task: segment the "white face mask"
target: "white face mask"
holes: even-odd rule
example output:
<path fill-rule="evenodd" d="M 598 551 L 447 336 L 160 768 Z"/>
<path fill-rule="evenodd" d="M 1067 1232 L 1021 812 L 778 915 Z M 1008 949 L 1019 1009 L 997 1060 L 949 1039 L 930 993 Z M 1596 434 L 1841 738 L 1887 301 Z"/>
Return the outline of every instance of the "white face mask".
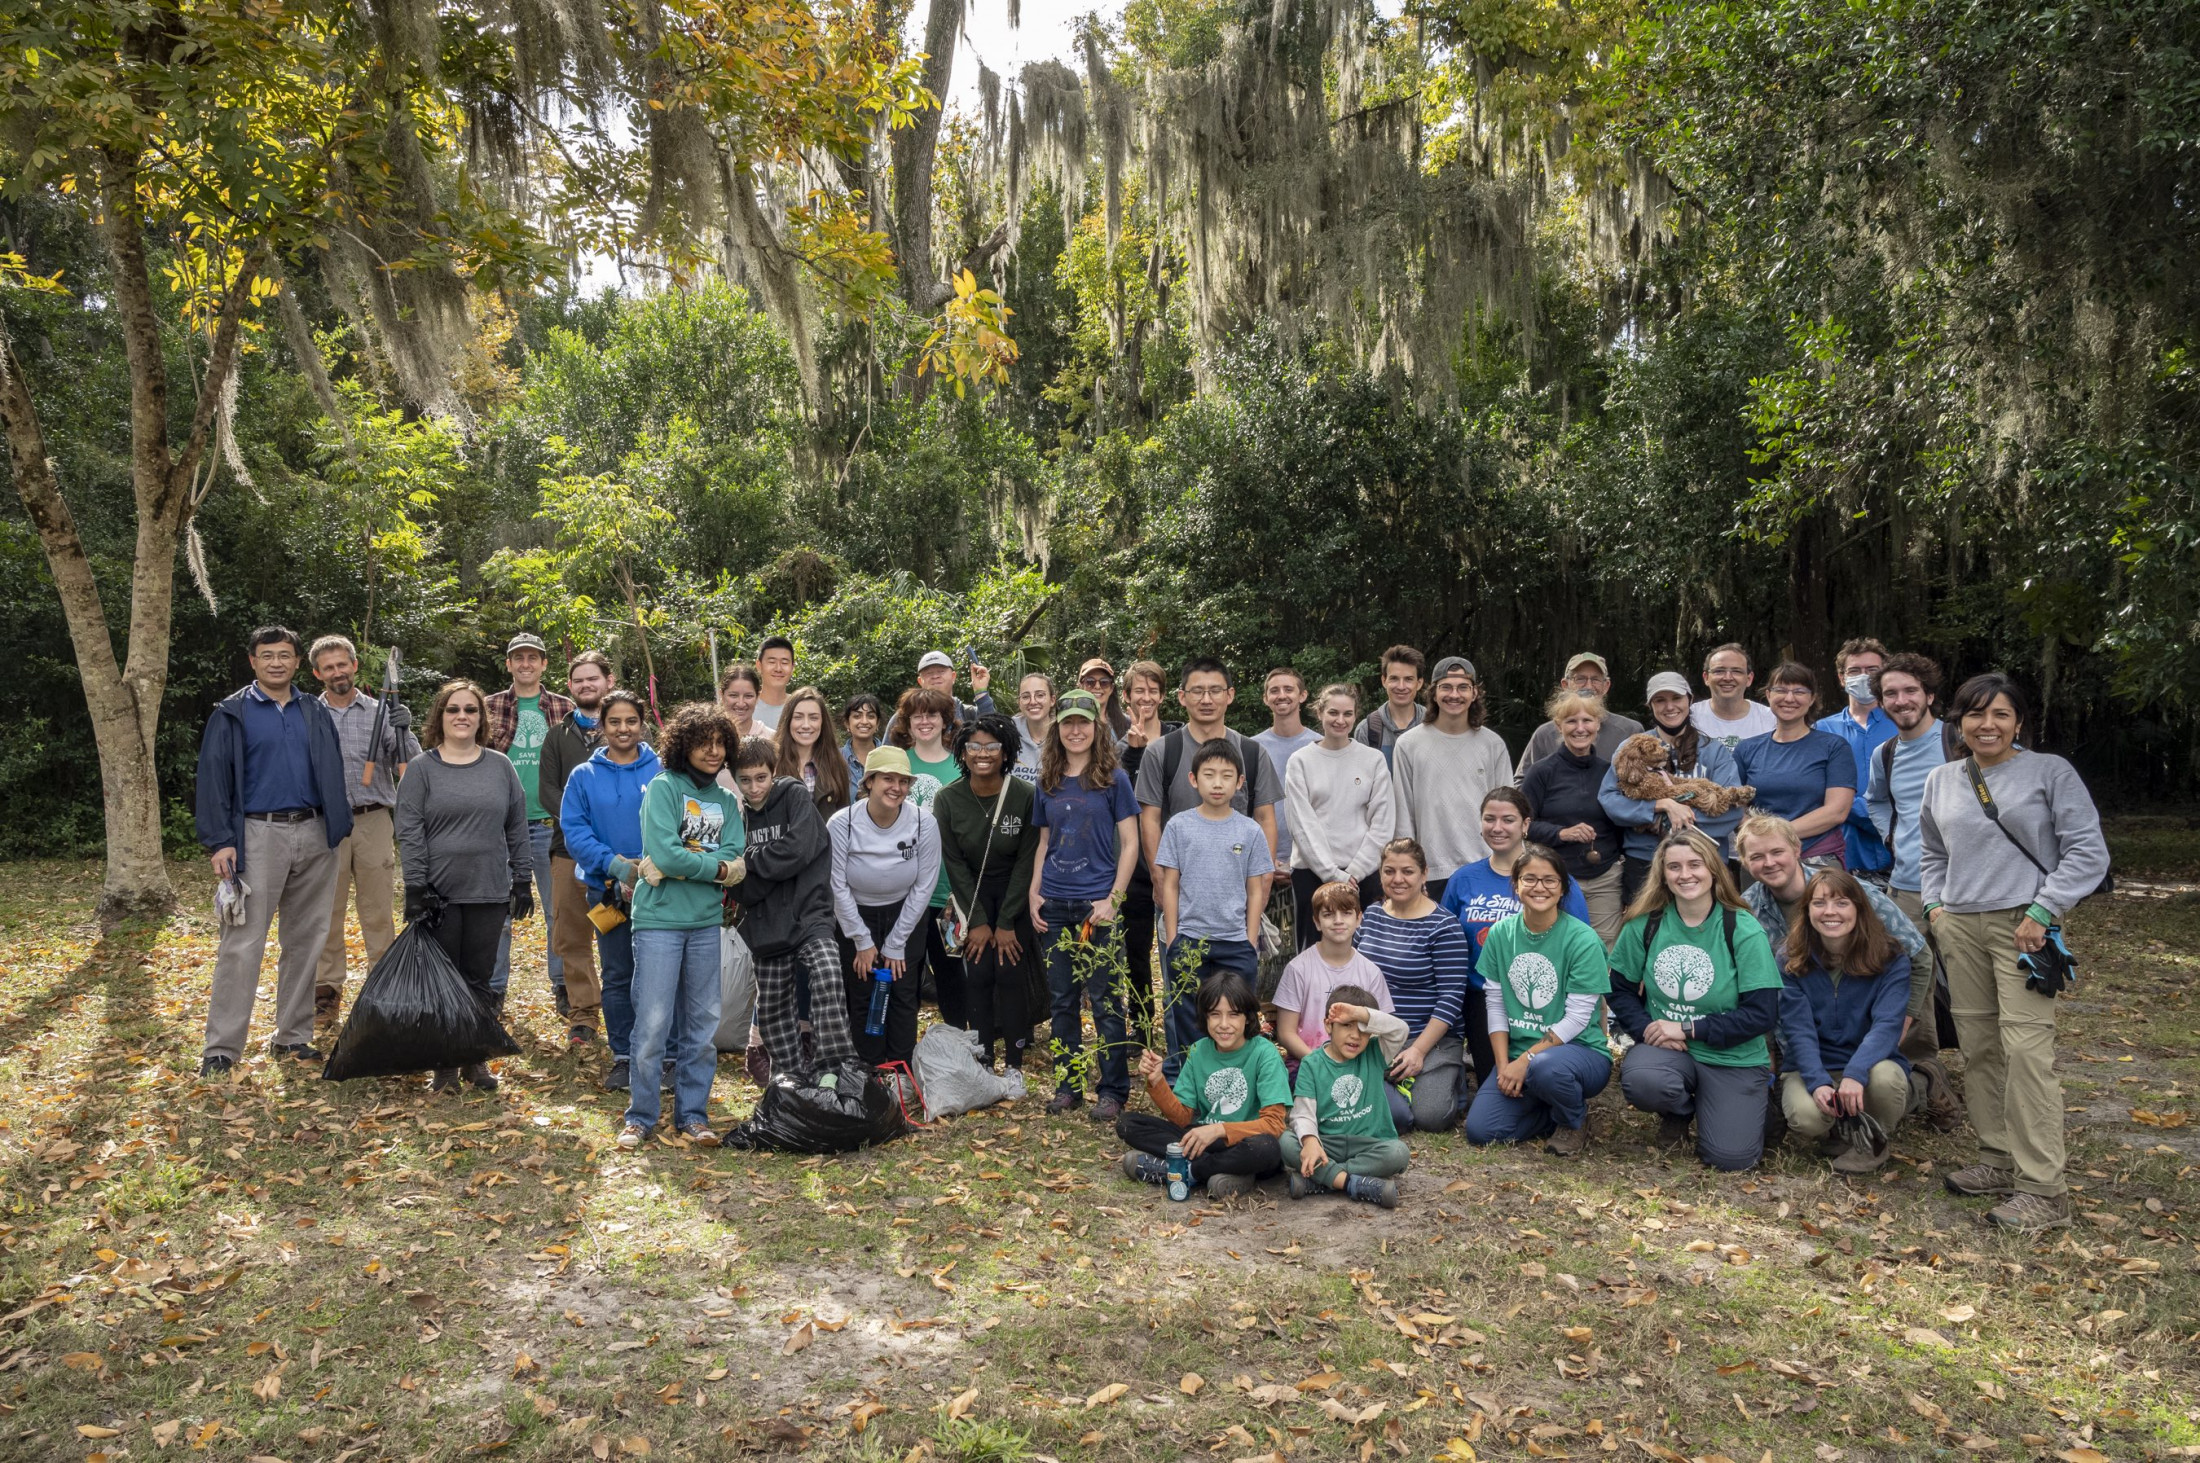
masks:
<path fill-rule="evenodd" d="M 1873 704 L 1877 698 L 1872 694 L 1871 679 L 1869 673 L 1857 673 L 1846 678 L 1842 684 L 1849 697 L 1858 704 Z"/>

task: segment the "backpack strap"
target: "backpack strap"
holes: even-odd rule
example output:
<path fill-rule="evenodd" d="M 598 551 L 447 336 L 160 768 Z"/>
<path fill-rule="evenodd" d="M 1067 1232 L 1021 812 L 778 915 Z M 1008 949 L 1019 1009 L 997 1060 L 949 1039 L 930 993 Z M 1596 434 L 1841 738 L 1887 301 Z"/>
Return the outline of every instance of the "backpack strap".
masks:
<path fill-rule="evenodd" d="M 1880 746 L 1877 756 L 1881 777 L 1887 788 L 1891 811 L 1887 846 L 1891 852 L 1899 825 L 1899 801 L 1895 798 L 1892 783 L 1896 748 L 1901 740 L 1900 736 L 1890 738 Z"/>
<path fill-rule="evenodd" d="M 1721 904 L 1724 939 L 1730 962 L 1738 976 L 1739 968 L 1735 942 L 1736 922 L 1736 910 L 1730 905 Z"/>
<path fill-rule="evenodd" d="M 1185 729 L 1180 727 L 1163 738 L 1162 799 L 1160 804 L 1165 816 L 1169 797 L 1181 765 L 1184 744 L 1186 740 Z"/>

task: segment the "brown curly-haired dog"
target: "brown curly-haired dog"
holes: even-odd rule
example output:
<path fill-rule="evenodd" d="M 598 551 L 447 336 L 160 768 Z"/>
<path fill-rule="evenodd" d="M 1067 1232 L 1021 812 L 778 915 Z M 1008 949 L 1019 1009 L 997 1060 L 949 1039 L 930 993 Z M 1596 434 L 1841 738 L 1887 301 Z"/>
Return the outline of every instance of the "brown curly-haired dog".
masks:
<path fill-rule="evenodd" d="M 1666 797 L 1689 805 L 1703 815 L 1714 816 L 1749 805 L 1755 796 L 1752 786 L 1727 787 L 1703 778 L 1674 776 L 1667 770 L 1669 759 L 1666 744 L 1655 734 L 1646 733 L 1629 738 L 1616 752 L 1612 761 L 1617 788 L 1629 797 L 1649 803 Z"/>

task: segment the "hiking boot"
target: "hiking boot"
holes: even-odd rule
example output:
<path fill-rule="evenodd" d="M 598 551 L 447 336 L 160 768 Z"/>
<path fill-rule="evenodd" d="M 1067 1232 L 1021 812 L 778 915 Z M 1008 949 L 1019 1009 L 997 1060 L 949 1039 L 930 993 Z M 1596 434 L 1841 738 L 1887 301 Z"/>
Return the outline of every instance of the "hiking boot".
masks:
<path fill-rule="evenodd" d="M 1206 1181 L 1205 1190 L 1209 1200 L 1219 1200 L 1251 1194 L 1257 1187 L 1256 1180 L 1250 1176 L 1234 1174 L 1215 1174 Z"/>
<path fill-rule="evenodd" d="M 721 1141 L 718 1135 L 705 1124 L 695 1123 L 681 1129 L 679 1134 L 690 1143 L 700 1147 L 718 1147 Z"/>
<path fill-rule="evenodd" d="M 1048 1102 L 1045 1111 L 1051 1114 L 1067 1113 L 1083 1106 L 1083 1100 L 1081 1094 L 1066 1088 L 1059 1089 Z"/>
<path fill-rule="evenodd" d="M 1398 1201 L 1398 1189 L 1396 1184 L 1388 1178 L 1377 1178 L 1354 1174 L 1348 1176 L 1344 1192 L 1349 1199 L 1387 1209 L 1396 1209 Z"/>
<path fill-rule="evenodd" d="M 458 1068 L 440 1068 L 434 1070 L 430 1088 L 431 1093 L 457 1092 L 460 1088 Z"/>
<path fill-rule="evenodd" d="M 197 1076 L 203 1079 L 225 1077 L 231 1074 L 234 1066 L 234 1059 L 226 1056 L 209 1054 L 202 1057 Z"/>
<path fill-rule="evenodd" d="M 287 1057 L 300 1062 L 311 1062 L 316 1063 L 325 1060 L 324 1055 L 308 1043 L 292 1043 L 288 1044 L 277 1044 L 272 1047 L 272 1054 L 278 1057 Z"/>
<path fill-rule="evenodd" d="M 570 1015 L 570 1001 L 568 993 L 561 981 L 554 989 L 554 1005 L 558 1015 L 562 1019 Z"/>
<path fill-rule="evenodd" d="M 1989 1211 L 1987 1219 L 1995 1225 L 2024 1234 L 2033 1234 L 2056 1228 L 2068 1227 L 2071 1223 L 2071 1204 L 2067 1197 L 2053 1199 L 2020 1191 Z"/>
<path fill-rule="evenodd" d="M 1584 1151 L 1586 1144 L 1585 1128 L 1569 1128 L 1561 1127 L 1554 1130 L 1546 1142 L 1546 1151 L 1555 1156 L 1565 1158 L 1578 1157 Z"/>
<path fill-rule="evenodd" d="M 1167 1163 L 1164 1159 L 1136 1150 L 1125 1154 L 1119 1166 L 1125 1177 L 1134 1181 L 1154 1185 L 1165 1185 L 1168 1179 Z"/>
<path fill-rule="evenodd" d="M 748 1076 L 761 1088 L 769 1085 L 772 1067 L 770 1056 L 766 1047 L 760 1043 L 752 1043 L 747 1047 L 744 1059 L 744 1067 Z"/>
<path fill-rule="evenodd" d="M 335 1023 L 340 1015 L 341 1003 L 341 993 L 331 989 L 317 988 L 315 995 L 315 1006 L 314 1019 L 317 1024 Z"/>
<path fill-rule="evenodd" d="M 1887 1163 L 1891 1149 L 1882 1147 L 1875 1153 L 1872 1144 L 1856 1143 L 1848 1146 L 1830 1161 L 1832 1172 L 1847 1175 L 1863 1175 L 1877 1171 Z"/>
<path fill-rule="evenodd" d="M 1983 1161 L 1949 1173 L 1943 1176 L 1944 1188 L 1955 1194 L 1971 1197 L 2010 1194 L 2014 1192 L 2014 1170 L 1997 1167 Z"/>
<path fill-rule="evenodd" d="M 627 1058 L 617 1056 L 606 1071 L 601 1082 L 602 1090 L 624 1092 L 630 1089 L 630 1064 Z"/>
<path fill-rule="evenodd" d="M 1926 1088 L 1926 1100 L 1922 1111 L 1926 1122 L 1937 1131 L 1944 1133 L 1956 1132 L 1962 1127 L 1965 1115 L 1961 1100 L 1955 1090 L 1952 1078 L 1940 1059 L 1919 1059 L 1911 1065 L 1913 1077 L 1923 1082 Z"/>
<path fill-rule="evenodd" d="M 1093 1106 L 1089 1114 L 1089 1120 L 1097 1124 L 1112 1126 L 1122 1114 L 1123 1108 L 1122 1101 L 1113 1097 L 1103 1096 Z"/>
<path fill-rule="evenodd" d="M 1300 1172 L 1295 1167 L 1286 1171 L 1288 1197 L 1294 1200 L 1302 1199 L 1314 1194 L 1321 1192 L 1321 1186 Z"/>
<path fill-rule="evenodd" d="M 583 1054 L 593 1044 L 596 1033 L 592 1027 L 576 1025 L 569 1028 L 568 1045 L 569 1051 L 576 1055 Z"/>
<path fill-rule="evenodd" d="M 460 1074 L 466 1082 L 480 1090 L 493 1091 L 499 1087 L 498 1078 L 493 1074 L 486 1063 L 472 1063 L 462 1068 Z"/>
<path fill-rule="evenodd" d="M 1692 1120 L 1689 1116 L 1661 1115 L 1657 1134 L 1654 1142 L 1656 1147 L 1663 1149 L 1676 1149 L 1689 1144 Z"/>
<path fill-rule="evenodd" d="M 616 1140 L 616 1145 L 622 1150 L 631 1152 L 639 1148 L 647 1135 L 647 1129 L 641 1124 L 629 1121 L 624 1123 Z"/>

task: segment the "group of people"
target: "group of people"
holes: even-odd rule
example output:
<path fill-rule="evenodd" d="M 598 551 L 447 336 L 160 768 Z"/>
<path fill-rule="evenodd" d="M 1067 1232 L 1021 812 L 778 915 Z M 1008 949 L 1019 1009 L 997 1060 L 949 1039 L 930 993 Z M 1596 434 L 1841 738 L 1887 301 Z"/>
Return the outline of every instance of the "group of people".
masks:
<path fill-rule="evenodd" d="M 275 1053 L 314 1061 L 313 1020 L 341 999 L 345 888 L 355 888 L 370 962 L 391 939 L 391 845 L 402 857 L 405 916 L 428 927 L 484 1001 L 502 1003 L 514 921 L 545 912 L 551 980 L 574 1048 L 609 1041 L 605 1086 L 629 1092 L 619 1143 L 642 1143 L 672 1090 L 674 1130 L 707 1145 L 715 1033 L 747 1016 L 749 1072 L 833 1083 L 911 1059 L 927 993 L 945 1023 L 971 1032 L 986 1063 L 1026 1064 L 1044 1018 L 1058 1114 L 1085 1107 L 1128 1142 L 1127 1175 L 1230 1194 L 1284 1169 L 1290 1189 L 1395 1205 L 1406 1131 L 1454 1128 L 1475 1144 L 1540 1141 L 1561 1158 L 1584 1151 L 1589 1104 L 1609 1085 L 1714 1168 L 1749 1169 L 1783 1130 L 1856 1175 L 1885 1163 L 1889 1133 L 1913 1114 L 1952 1129 L 1967 1106 L 1981 1156 L 1946 1179 L 1958 1193 L 1998 1197 L 1994 1221 L 2026 1230 L 2067 1222 L 2052 986 L 2036 969 L 2063 919 L 2108 873 L 2098 815 L 2068 762 L 2028 748 L 2025 694 L 1998 673 L 1965 680 L 1940 718 L 1941 671 L 1929 658 L 1855 638 L 1834 660 L 1843 702 L 1819 720 L 1815 672 L 1782 662 L 1757 702 L 1749 652 L 1724 644 L 1704 660 L 1702 699 L 1678 670 L 1648 677 L 1642 724 L 1613 710 L 1605 659 L 1577 654 L 1517 760 L 1494 729 L 1474 663 L 1394 645 L 1381 657 L 1382 704 L 1278 667 L 1261 684 L 1270 726 L 1250 737 L 1226 725 L 1238 688 L 1219 660 L 1187 661 L 1172 691 L 1158 663 L 1086 660 L 1073 687 L 1025 674 L 1011 714 L 995 709 L 988 671 L 927 653 L 893 704 L 795 685 L 795 646 L 776 637 L 657 727 L 600 652 L 572 658 L 563 695 L 543 685 L 548 649 L 527 633 L 507 645 L 508 689 L 445 681 L 415 742 L 406 715 L 359 692 L 354 647 L 333 635 L 312 646 L 318 698 L 295 692 L 299 639 L 274 626 L 250 637 L 254 682 L 216 707 L 200 757 L 200 836 L 239 899 L 217 962 L 203 1071 L 219 1074 L 239 1057 L 270 920 L 283 916 Z M 1621 786 L 1615 754 L 1646 736 L 1672 794 Z M 754 960 L 755 988 L 728 1011 L 721 979 L 729 928 Z M 1262 955 L 1280 928 L 1297 949 L 1262 1000 Z M 1949 1036 L 1966 1054 L 1962 1105 L 1938 1056 Z M 495 1085 L 486 1067 L 436 1073 L 436 1085 Z M 1153 1112 L 1131 1111 L 1133 1065 Z"/>

